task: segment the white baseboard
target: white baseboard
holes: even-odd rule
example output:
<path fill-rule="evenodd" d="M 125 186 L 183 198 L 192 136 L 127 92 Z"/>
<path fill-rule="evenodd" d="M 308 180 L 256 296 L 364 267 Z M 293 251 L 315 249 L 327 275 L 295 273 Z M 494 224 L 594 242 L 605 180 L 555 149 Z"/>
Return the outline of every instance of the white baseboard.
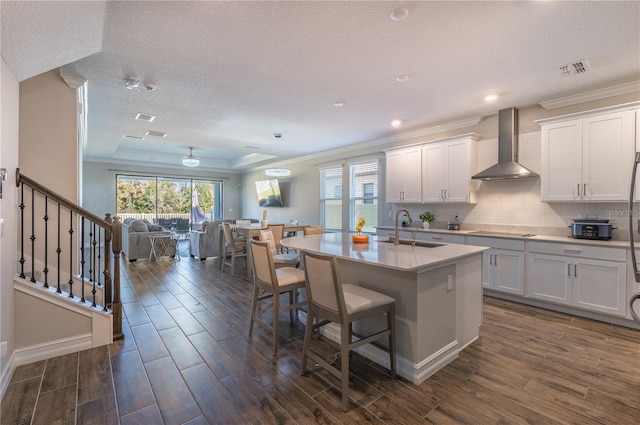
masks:
<path fill-rule="evenodd" d="M 10 382 L 16 367 L 15 360 L 15 351 L 9 358 L 9 359 L 5 365 L 2 365 L 3 367 L 1 371 L 0 382 L 0 399 L 2 399 Z"/>
<path fill-rule="evenodd" d="M 88 334 L 75 336 L 68 338 L 35 345 L 28 347 L 17 349 L 14 353 L 15 358 L 14 362 L 14 366 L 18 366 L 35 362 L 88 349 L 93 347 L 92 336 L 89 332 Z"/>

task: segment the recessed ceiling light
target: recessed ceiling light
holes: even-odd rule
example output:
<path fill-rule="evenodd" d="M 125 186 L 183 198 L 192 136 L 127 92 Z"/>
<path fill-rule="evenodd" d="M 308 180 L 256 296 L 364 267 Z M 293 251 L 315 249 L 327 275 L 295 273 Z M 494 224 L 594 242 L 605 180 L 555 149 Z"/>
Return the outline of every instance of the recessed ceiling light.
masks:
<path fill-rule="evenodd" d="M 407 17 L 409 12 L 408 9 L 404 8 L 395 8 L 391 13 L 391 19 L 396 21 L 401 20 Z"/>
<path fill-rule="evenodd" d="M 409 75 L 400 75 L 396 77 L 396 81 L 399 82 L 404 82 L 408 80 L 409 79 Z"/>
<path fill-rule="evenodd" d="M 485 101 L 490 102 L 497 100 L 498 96 L 495 94 L 491 94 L 484 97 L 484 99 Z"/>
<path fill-rule="evenodd" d="M 391 121 L 391 125 L 394 127 L 399 127 L 402 123 L 402 121 L 398 119 L 394 119 L 396 120 Z"/>
<path fill-rule="evenodd" d="M 337 107 L 340 107 L 345 105 L 345 102 L 343 101 L 337 101 L 333 104 Z"/>
<path fill-rule="evenodd" d="M 128 89 L 133 89 L 139 87 L 139 83 L 140 84 L 138 80 L 132 78 L 129 78 L 125 79 L 125 87 Z"/>

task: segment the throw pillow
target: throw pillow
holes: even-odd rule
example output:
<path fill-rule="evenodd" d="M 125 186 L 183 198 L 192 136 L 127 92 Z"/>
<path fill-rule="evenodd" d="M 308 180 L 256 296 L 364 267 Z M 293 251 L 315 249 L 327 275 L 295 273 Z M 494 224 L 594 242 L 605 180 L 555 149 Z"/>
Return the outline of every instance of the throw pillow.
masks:
<path fill-rule="evenodd" d="M 148 229 L 147 224 L 140 220 L 135 220 L 135 221 L 131 223 L 130 228 L 135 232 L 148 232 Z"/>

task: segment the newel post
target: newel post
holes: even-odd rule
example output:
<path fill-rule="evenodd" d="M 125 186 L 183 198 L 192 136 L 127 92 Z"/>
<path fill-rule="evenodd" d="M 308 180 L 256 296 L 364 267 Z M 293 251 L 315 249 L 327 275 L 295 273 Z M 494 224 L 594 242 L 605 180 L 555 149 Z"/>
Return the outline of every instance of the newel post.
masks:
<path fill-rule="evenodd" d="M 120 256 L 122 245 L 122 222 L 120 217 L 111 218 L 110 214 L 107 214 L 105 219 L 111 223 L 111 236 L 112 242 L 111 246 L 113 255 L 113 299 L 112 303 L 113 325 L 113 341 L 125 338 L 122 329 L 122 308 L 120 290 Z"/>

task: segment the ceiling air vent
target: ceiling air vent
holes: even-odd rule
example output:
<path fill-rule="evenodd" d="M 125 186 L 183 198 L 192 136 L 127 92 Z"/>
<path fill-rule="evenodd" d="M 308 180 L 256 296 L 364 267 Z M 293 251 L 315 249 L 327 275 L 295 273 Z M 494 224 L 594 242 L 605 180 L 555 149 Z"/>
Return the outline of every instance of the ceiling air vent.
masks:
<path fill-rule="evenodd" d="M 152 122 L 155 120 L 156 116 L 150 114 L 142 113 L 137 113 L 137 115 L 135 117 L 136 120 L 139 120 L 148 122 Z"/>
<path fill-rule="evenodd" d="M 558 68 L 560 73 L 562 77 L 567 77 L 569 76 L 581 74 L 589 70 L 590 68 L 589 64 L 587 60 L 581 60 L 568 65 L 564 65 Z"/>
<path fill-rule="evenodd" d="M 145 133 L 146 135 L 160 137 L 164 138 L 168 135 L 167 134 L 162 132 L 154 131 L 153 131 L 150 130 Z"/>
<path fill-rule="evenodd" d="M 135 136 L 131 135 L 124 135 L 125 138 L 140 140 L 144 140 L 144 137 Z"/>

